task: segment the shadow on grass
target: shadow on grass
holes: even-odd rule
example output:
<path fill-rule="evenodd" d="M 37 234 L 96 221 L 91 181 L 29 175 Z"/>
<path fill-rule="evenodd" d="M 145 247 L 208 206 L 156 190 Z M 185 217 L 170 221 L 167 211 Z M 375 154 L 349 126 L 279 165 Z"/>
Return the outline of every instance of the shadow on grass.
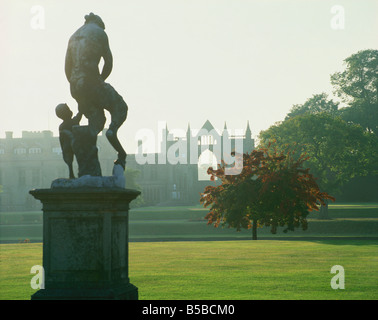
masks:
<path fill-rule="evenodd" d="M 280 241 L 305 241 L 319 243 L 323 244 L 340 245 L 357 245 L 355 246 L 364 245 L 378 245 L 378 237 L 261 237 L 256 240 L 252 240 L 251 237 L 237 237 L 239 238 L 231 237 L 204 237 L 188 238 L 170 237 L 168 238 L 160 237 L 158 238 L 138 238 L 130 239 L 130 242 L 182 242 L 211 241 L 267 241 L 265 240 L 273 241 L 271 240 Z"/>
<path fill-rule="evenodd" d="M 358 238 L 344 238 L 330 239 L 312 240 L 310 241 L 315 242 L 320 244 L 337 245 L 350 245 L 359 246 L 374 245 L 378 245 L 378 238 L 376 237 L 362 237 Z"/>

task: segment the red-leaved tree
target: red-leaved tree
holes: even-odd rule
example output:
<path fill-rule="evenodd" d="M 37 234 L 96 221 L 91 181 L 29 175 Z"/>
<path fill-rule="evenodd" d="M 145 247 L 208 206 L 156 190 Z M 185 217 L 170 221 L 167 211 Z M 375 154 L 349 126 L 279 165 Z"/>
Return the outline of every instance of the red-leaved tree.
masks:
<path fill-rule="evenodd" d="M 275 234 L 278 226 L 285 227 L 284 232 L 301 226 L 303 230 L 307 230 L 307 216 L 311 210 L 315 210 L 328 199 L 335 201 L 333 197 L 324 192 L 320 192 L 316 180 L 309 170 L 302 167 L 303 162 L 309 158 L 303 154 L 298 160 L 294 160 L 290 153 L 286 154 L 278 151 L 271 143 L 267 148 L 262 147 L 251 152 L 243 154 L 243 167 L 241 173 L 236 175 L 225 175 L 226 164 L 222 161 L 217 170 L 211 167 L 207 170 L 214 182 L 216 176 L 222 183 L 217 186 L 207 186 L 201 196 L 200 202 L 210 209 L 206 217 L 208 224 L 212 224 L 216 227 L 223 226 L 234 228 L 239 231 L 243 228 L 252 230 L 252 239 L 257 240 L 257 226 L 271 226 L 271 232 Z"/>

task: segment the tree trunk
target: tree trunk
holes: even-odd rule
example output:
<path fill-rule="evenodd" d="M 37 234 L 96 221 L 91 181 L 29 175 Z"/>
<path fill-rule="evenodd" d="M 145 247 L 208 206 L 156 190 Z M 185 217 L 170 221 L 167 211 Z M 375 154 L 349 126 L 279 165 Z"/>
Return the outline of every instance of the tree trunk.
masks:
<path fill-rule="evenodd" d="M 257 220 L 253 220 L 252 223 L 253 221 L 252 230 L 252 240 L 257 240 Z"/>
<path fill-rule="evenodd" d="M 328 200 L 325 200 L 325 206 L 321 205 L 319 213 L 318 219 L 323 220 L 329 220 L 330 218 L 328 208 Z"/>

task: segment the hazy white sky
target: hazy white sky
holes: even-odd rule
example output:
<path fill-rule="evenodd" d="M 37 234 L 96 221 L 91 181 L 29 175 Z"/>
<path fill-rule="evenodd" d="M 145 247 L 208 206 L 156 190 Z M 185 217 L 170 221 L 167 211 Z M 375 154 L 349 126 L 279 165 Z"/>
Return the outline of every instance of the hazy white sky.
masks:
<path fill-rule="evenodd" d="M 226 120 L 229 129 L 244 129 L 248 119 L 254 136 L 274 123 L 283 119 L 293 104 L 302 103 L 313 94 L 323 92 L 331 93 L 330 74 L 343 69 L 342 60 L 360 50 L 378 47 L 378 1 L 316 0 L 312 1 L 296 0 L 287 1 L 251 0 L 110 0 L 103 1 L 86 0 L 0 0 L 1 48 L 0 55 L 0 102 L 0 137 L 5 137 L 5 131 L 13 131 L 16 138 L 23 130 L 34 131 L 51 130 L 56 134 L 60 121 L 53 110 L 58 103 L 67 102 L 76 113 L 78 106 L 71 96 L 64 72 L 64 59 L 69 36 L 84 23 L 84 15 L 93 12 L 101 16 L 105 23 L 114 59 L 113 72 L 107 80 L 124 98 L 129 107 L 128 118 L 119 131 L 120 138 L 129 154 L 135 151 L 135 136 L 138 129 L 149 128 L 157 133 L 158 121 L 166 121 L 169 129 L 186 129 L 189 121 L 193 129 L 199 129 L 208 118 L 217 129 L 222 129 Z M 345 28 L 340 31 L 331 28 L 331 7 L 341 4 L 345 13 Z M 30 11 L 36 4 L 44 7 L 45 29 L 33 29 L 31 23 L 36 14 Z"/>

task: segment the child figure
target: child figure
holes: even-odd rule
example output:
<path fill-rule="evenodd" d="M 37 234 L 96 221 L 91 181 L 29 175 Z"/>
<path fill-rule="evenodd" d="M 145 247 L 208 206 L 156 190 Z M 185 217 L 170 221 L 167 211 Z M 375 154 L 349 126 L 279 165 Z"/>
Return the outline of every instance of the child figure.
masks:
<path fill-rule="evenodd" d="M 82 117 L 82 113 L 78 112 L 76 116 L 72 118 L 73 113 L 70 109 L 67 104 L 63 103 L 57 106 L 55 110 L 58 117 L 63 120 L 59 127 L 59 139 L 62 150 L 64 162 L 68 165 L 69 169 L 69 179 L 74 179 L 75 178 L 72 165 L 73 163 L 74 153 L 72 147 L 73 138 L 72 127 L 79 124 Z"/>

